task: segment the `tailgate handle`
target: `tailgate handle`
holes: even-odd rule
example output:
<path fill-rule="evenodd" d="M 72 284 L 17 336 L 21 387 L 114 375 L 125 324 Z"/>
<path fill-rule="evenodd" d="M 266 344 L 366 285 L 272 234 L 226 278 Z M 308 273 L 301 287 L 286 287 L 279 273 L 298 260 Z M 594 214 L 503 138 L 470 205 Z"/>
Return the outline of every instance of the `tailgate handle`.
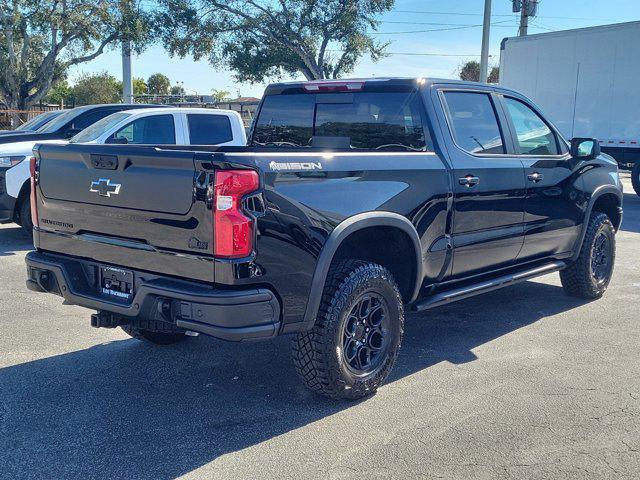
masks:
<path fill-rule="evenodd" d="M 116 170 L 118 166 L 118 157 L 114 155 L 107 155 L 91 154 L 90 158 L 92 166 L 97 169 Z"/>

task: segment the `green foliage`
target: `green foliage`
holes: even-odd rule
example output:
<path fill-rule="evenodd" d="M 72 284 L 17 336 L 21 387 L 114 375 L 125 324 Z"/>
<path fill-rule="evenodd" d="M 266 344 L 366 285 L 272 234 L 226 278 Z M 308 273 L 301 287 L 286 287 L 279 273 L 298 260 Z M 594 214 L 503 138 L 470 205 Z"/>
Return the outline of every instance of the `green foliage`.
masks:
<path fill-rule="evenodd" d="M 47 104 L 50 103 L 59 105 L 61 104 L 68 105 L 74 103 L 74 95 L 73 90 L 66 80 L 61 80 L 56 83 L 51 89 L 45 100 Z"/>
<path fill-rule="evenodd" d="M 144 79 L 142 78 L 133 78 L 133 91 L 134 95 L 143 95 L 148 93 L 148 86 Z"/>
<path fill-rule="evenodd" d="M 117 103 L 121 100 L 122 90 L 122 83 L 105 71 L 97 74 L 84 74 L 78 79 L 73 88 L 73 92 L 77 105 L 101 104 L 108 103 Z"/>
<path fill-rule="evenodd" d="M 46 96 L 52 86 L 64 78 L 68 68 L 94 59 L 125 36 L 135 42 L 138 51 L 150 40 L 147 15 L 139 6 L 136 0 L 3 0 L 0 3 L 0 101 L 14 108 L 22 109 L 38 102 Z"/>
<path fill-rule="evenodd" d="M 239 81 L 260 82 L 270 78 L 302 74 L 308 79 L 337 78 L 351 72 L 360 58 L 368 53 L 374 61 L 381 58 L 387 45 L 376 41 L 369 32 L 379 26 L 378 16 L 392 8 L 395 0 L 160 0 L 160 6 L 155 18 L 155 28 L 167 49 L 173 54 L 183 57 L 190 54 L 196 59 L 208 58 L 214 67 L 231 68 Z"/>
<path fill-rule="evenodd" d="M 160 73 L 154 73 L 147 79 L 148 91 L 150 94 L 161 95 L 168 95 L 170 91 L 171 83 L 168 77 Z"/>
<path fill-rule="evenodd" d="M 212 89 L 211 91 L 213 98 L 215 102 L 222 102 L 230 99 L 231 92 L 224 90 Z"/>
<path fill-rule="evenodd" d="M 480 77 L 480 63 L 477 61 L 467 61 L 459 67 L 459 76 L 461 80 L 472 81 L 479 81 Z M 499 83 L 499 67 L 495 66 L 491 68 L 489 74 L 488 83 Z"/>
<path fill-rule="evenodd" d="M 185 89 L 180 85 L 175 85 L 171 87 L 170 92 L 171 95 L 184 95 L 185 93 Z"/>

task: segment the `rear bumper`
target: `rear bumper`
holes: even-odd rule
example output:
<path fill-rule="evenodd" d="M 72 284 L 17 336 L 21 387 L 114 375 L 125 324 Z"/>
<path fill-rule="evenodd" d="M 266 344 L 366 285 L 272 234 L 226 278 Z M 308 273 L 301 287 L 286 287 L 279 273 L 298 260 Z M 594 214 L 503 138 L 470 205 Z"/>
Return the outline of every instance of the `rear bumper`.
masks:
<path fill-rule="evenodd" d="M 5 170 L 0 169 L 0 223 L 5 223 L 14 221 L 15 205 L 17 199 L 9 195 L 6 190 Z"/>
<path fill-rule="evenodd" d="M 280 325 L 280 305 L 278 299 L 269 289 L 255 288 L 239 290 L 226 290 L 213 288 L 206 285 L 133 270 L 135 290 L 133 298 L 127 302 L 104 297 L 100 290 L 99 267 L 106 265 L 65 256 L 33 251 L 26 255 L 27 273 L 27 286 L 30 290 L 61 295 L 69 303 L 134 319 L 138 318 L 166 322 L 178 328 L 197 332 L 230 341 L 239 341 L 269 338 L 278 334 Z"/>

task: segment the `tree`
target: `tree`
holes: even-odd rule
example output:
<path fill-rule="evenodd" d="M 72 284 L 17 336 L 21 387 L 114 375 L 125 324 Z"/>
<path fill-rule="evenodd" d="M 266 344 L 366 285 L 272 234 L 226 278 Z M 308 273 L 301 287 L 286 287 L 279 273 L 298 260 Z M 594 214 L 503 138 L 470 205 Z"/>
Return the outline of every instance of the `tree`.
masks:
<path fill-rule="evenodd" d="M 135 0 L 4 0 L 0 4 L 0 100 L 10 108 L 23 110 L 43 99 L 54 84 L 63 78 L 68 68 L 94 59 L 125 35 L 136 42 L 140 48 L 149 39 L 145 23 L 146 14 L 135 6 Z"/>
<path fill-rule="evenodd" d="M 134 95 L 143 95 L 148 93 L 148 86 L 144 79 L 142 78 L 133 78 L 133 91 Z"/>
<path fill-rule="evenodd" d="M 238 81 L 261 82 L 269 78 L 303 74 L 306 79 L 337 78 L 352 71 L 358 60 L 367 53 L 375 61 L 382 57 L 387 44 L 377 42 L 370 33 L 379 26 L 378 15 L 392 9 L 395 0 L 160 0 L 160 9 L 155 18 L 155 27 L 166 48 L 173 54 L 183 57 L 190 54 L 196 59 L 207 57 L 214 67 L 224 67 L 233 70 Z"/>
<path fill-rule="evenodd" d="M 168 77 L 160 73 L 153 73 L 147 80 L 148 90 L 150 94 L 161 95 L 169 95 L 171 83 Z"/>
<path fill-rule="evenodd" d="M 171 87 L 170 94 L 173 95 L 184 95 L 185 93 L 185 89 L 180 85 L 175 85 Z"/>
<path fill-rule="evenodd" d="M 74 95 L 72 87 L 70 87 L 66 79 L 64 79 L 55 83 L 51 89 L 50 89 L 49 93 L 45 99 L 47 103 L 51 103 L 59 105 L 61 104 L 68 105 L 74 102 Z"/>
<path fill-rule="evenodd" d="M 99 104 L 108 103 L 116 103 L 120 101 L 122 92 L 122 84 L 116 78 L 106 72 L 95 74 L 82 74 L 74 86 L 73 91 L 77 105 Z"/>
<path fill-rule="evenodd" d="M 476 61 L 468 61 L 461 65 L 459 69 L 459 76 L 461 80 L 472 81 L 478 82 L 480 78 L 480 63 Z M 488 83 L 499 83 L 499 67 L 495 66 L 491 68 L 488 79 Z"/>
<path fill-rule="evenodd" d="M 215 102 L 223 102 L 230 99 L 230 92 L 223 90 L 211 89 L 212 96 Z"/>

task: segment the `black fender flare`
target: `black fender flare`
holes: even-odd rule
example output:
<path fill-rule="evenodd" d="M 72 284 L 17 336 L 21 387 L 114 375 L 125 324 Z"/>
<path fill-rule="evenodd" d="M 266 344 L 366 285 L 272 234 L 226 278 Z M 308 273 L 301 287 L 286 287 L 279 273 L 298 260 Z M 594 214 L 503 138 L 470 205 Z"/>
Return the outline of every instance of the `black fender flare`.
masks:
<path fill-rule="evenodd" d="M 623 194 L 619 187 L 612 185 L 602 185 L 595 189 L 589 200 L 589 202 L 585 211 L 584 219 L 580 233 L 576 242 L 571 260 L 574 261 L 578 258 L 586 233 L 590 216 L 597 199 L 606 194 L 613 194 L 617 197 L 620 209 L 622 207 L 623 199 Z"/>
<path fill-rule="evenodd" d="M 302 325 L 300 330 L 305 331 L 311 329 L 315 322 L 329 269 L 335 254 L 342 242 L 351 234 L 364 228 L 373 227 L 395 227 L 406 233 L 410 238 L 414 246 L 416 266 L 416 275 L 413 292 L 410 301 L 411 303 L 417 298 L 423 278 L 422 250 L 420 238 L 413 224 L 405 217 L 396 213 L 381 211 L 373 211 L 355 215 L 346 219 L 336 226 L 326 241 L 321 251 L 316 265 Z"/>

